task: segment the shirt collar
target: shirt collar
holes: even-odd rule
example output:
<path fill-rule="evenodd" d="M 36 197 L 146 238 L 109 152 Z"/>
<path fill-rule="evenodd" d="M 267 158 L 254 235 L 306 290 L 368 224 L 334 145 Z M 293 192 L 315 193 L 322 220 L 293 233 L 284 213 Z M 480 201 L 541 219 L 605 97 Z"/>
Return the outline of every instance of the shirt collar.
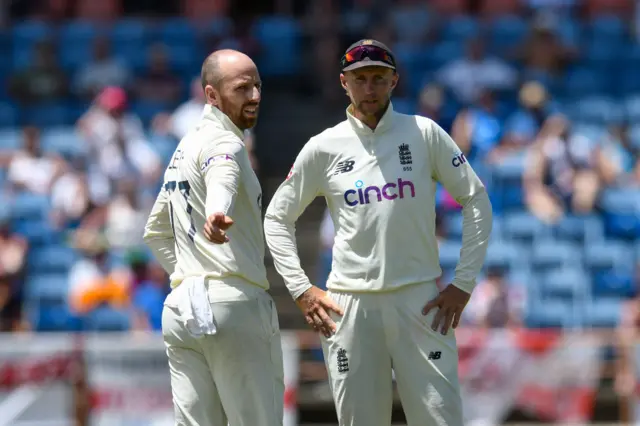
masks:
<path fill-rule="evenodd" d="M 231 131 L 235 134 L 243 141 L 245 136 L 243 131 L 238 128 L 231 120 L 229 117 L 216 107 L 212 105 L 207 104 L 204 108 L 203 115 L 203 119 L 212 121 L 219 124 L 223 128 L 227 130 Z"/>
<path fill-rule="evenodd" d="M 349 122 L 352 127 L 356 132 L 361 133 L 372 135 L 375 133 L 381 133 L 388 129 L 392 126 L 393 118 L 394 111 L 392 102 L 389 102 L 387 109 L 378 124 L 374 130 L 373 130 L 368 126 L 358 119 L 353 115 L 353 105 L 349 106 L 346 111 L 347 118 Z"/>

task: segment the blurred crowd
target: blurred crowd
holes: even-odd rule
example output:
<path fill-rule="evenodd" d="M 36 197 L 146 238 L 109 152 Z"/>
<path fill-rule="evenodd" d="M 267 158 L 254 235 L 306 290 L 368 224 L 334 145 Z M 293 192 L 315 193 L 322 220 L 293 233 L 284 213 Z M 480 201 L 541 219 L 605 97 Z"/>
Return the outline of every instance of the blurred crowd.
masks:
<path fill-rule="evenodd" d="M 495 232 L 486 267 L 467 312 L 467 323 L 479 326 L 616 326 L 622 305 L 636 293 L 640 227 L 638 149 L 640 145 L 640 47 L 637 36 L 637 5 L 631 0 L 518 0 L 278 1 L 261 14 L 237 13 L 227 1 L 167 2 L 166 11 L 150 2 L 16 1 L 0 11 L 6 27 L 0 31 L 0 44 L 7 53 L 0 58 L 0 73 L 5 83 L 0 93 L 0 330 L 64 330 L 159 329 L 163 298 L 168 290 L 165 274 L 142 245 L 143 226 L 161 182 L 164 167 L 178 140 L 198 121 L 204 104 L 198 73 L 204 54 L 224 46 L 242 50 L 255 57 L 265 81 L 306 96 L 303 101 L 342 111 L 347 101 L 338 83 L 339 59 L 345 47 L 364 35 L 391 45 L 400 65 L 401 82 L 392 99 L 397 110 L 431 117 L 452 135 L 487 186 L 496 212 Z M 459 207 L 442 188 L 438 194 L 438 226 L 445 285 L 455 268 L 461 234 Z M 328 215 L 320 228 L 321 250 L 318 284 L 323 285 L 330 269 L 333 228 Z M 247 133 L 247 143 L 253 151 L 254 133 Z"/>

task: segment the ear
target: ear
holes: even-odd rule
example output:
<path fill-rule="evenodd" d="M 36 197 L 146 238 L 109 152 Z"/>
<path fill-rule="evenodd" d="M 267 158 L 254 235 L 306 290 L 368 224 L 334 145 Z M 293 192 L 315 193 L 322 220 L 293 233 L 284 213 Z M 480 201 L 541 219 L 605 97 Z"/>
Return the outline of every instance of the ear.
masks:
<path fill-rule="evenodd" d="M 345 74 L 343 73 L 340 74 L 340 78 L 341 86 L 342 86 L 344 90 L 348 92 L 347 84 L 347 80 Z"/>
<path fill-rule="evenodd" d="M 219 94 L 217 90 L 211 85 L 206 85 L 204 89 L 205 99 L 206 103 L 216 106 L 219 106 Z"/>
<path fill-rule="evenodd" d="M 399 79 L 399 74 L 396 72 L 395 72 L 392 77 L 392 81 L 391 90 L 394 90 L 396 87 L 398 83 Z"/>

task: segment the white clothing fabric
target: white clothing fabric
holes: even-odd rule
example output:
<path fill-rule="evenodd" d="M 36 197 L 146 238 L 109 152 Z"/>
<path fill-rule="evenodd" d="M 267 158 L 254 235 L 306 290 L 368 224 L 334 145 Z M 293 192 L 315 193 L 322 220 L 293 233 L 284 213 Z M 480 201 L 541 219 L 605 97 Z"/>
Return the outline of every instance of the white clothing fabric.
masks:
<path fill-rule="evenodd" d="M 145 239 L 166 271 L 171 275 L 171 286 L 175 287 L 188 276 L 204 276 L 220 279 L 232 276 L 240 277 L 265 289 L 269 288 L 264 263 L 264 242 L 262 224 L 261 187 L 252 167 L 242 139 L 244 133 L 234 125 L 228 117 L 215 107 L 207 106 L 201 123 L 180 142 L 165 173 L 165 182 L 155 202 L 145 228 Z M 206 239 L 203 231 L 206 218 L 214 212 L 222 212 L 234 219 L 234 225 L 227 231 L 230 241 L 224 244 L 213 244 Z"/>
<path fill-rule="evenodd" d="M 176 426 L 283 426 L 284 378 L 281 338 L 275 306 L 270 296 L 260 287 L 233 278 L 222 281 L 206 280 L 208 301 L 216 327 L 215 335 L 206 334 L 198 338 L 188 331 L 182 318 L 176 300 L 169 298 L 165 301 L 162 318 L 162 329 L 170 371 Z M 185 282 L 173 291 L 179 291 Z"/>
<path fill-rule="evenodd" d="M 200 122 L 202 118 L 204 105 L 203 102 L 192 99 L 180 105 L 174 112 L 171 117 L 171 132 L 176 138 L 181 139 L 185 137 L 189 131 L 193 130 Z"/>
<path fill-rule="evenodd" d="M 314 137 L 302 148 L 287 179 L 279 187 L 268 207 L 265 220 L 265 235 L 276 267 L 295 299 L 312 286 L 301 266 L 296 247 L 295 222 L 316 196 L 325 196 L 335 228 L 332 269 L 327 284 L 328 289 L 339 291 L 390 291 L 406 285 L 434 280 L 441 275 L 437 240 L 435 234 L 435 204 L 436 182 L 440 183 L 463 207 L 464 224 L 462 251 L 453 284 L 470 294 L 483 264 L 492 226 L 492 210 L 485 188 L 455 143 L 444 130 L 428 118 L 397 113 L 390 104 L 374 132 L 348 112 L 346 120 Z"/>
<path fill-rule="evenodd" d="M 30 192 L 38 194 L 49 194 L 50 188 L 57 169 L 55 162 L 51 159 L 46 157 L 33 157 L 28 154 L 20 152 L 16 154 L 11 161 L 8 170 L 8 178 L 12 183 L 24 185 Z"/>
<path fill-rule="evenodd" d="M 438 290 L 434 282 L 415 284 L 390 293 L 346 293 L 329 290 L 328 294 L 344 311 L 344 316 L 331 315 L 337 326 L 337 332 L 329 338 L 322 338 L 323 351 L 340 426 L 390 426 L 391 420 L 394 376 L 408 426 L 462 426 L 462 404 L 459 392 L 458 359 L 455 335 L 451 330 L 446 336 L 434 331 L 430 328 L 436 309 L 425 316 L 421 312 L 425 303 L 438 295 Z"/>
<path fill-rule="evenodd" d="M 199 338 L 205 335 L 212 335 L 216 333 L 216 328 L 212 310 L 207 296 L 207 292 L 205 284 L 205 277 L 202 276 L 198 277 L 191 277 L 184 280 L 183 283 L 170 293 L 166 300 L 166 304 L 175 305 L 187 331 L 195 338 Z"/>

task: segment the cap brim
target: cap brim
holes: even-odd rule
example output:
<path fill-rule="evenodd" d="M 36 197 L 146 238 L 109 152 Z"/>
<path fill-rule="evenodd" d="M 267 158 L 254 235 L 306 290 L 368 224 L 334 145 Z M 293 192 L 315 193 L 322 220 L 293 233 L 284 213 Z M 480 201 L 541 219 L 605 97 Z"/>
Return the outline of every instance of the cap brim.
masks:
<path fill-rule="evenodd" d="M 376 66 L 388 68 L 395 70 L 396 69 L 394 66 L 382 61 L 377 61 L 363 60 L 352 64 L 344 68 L 343 67 L 343 71 L 349 71 L 361 68 L 367 67 L 371 67 Z"/>

